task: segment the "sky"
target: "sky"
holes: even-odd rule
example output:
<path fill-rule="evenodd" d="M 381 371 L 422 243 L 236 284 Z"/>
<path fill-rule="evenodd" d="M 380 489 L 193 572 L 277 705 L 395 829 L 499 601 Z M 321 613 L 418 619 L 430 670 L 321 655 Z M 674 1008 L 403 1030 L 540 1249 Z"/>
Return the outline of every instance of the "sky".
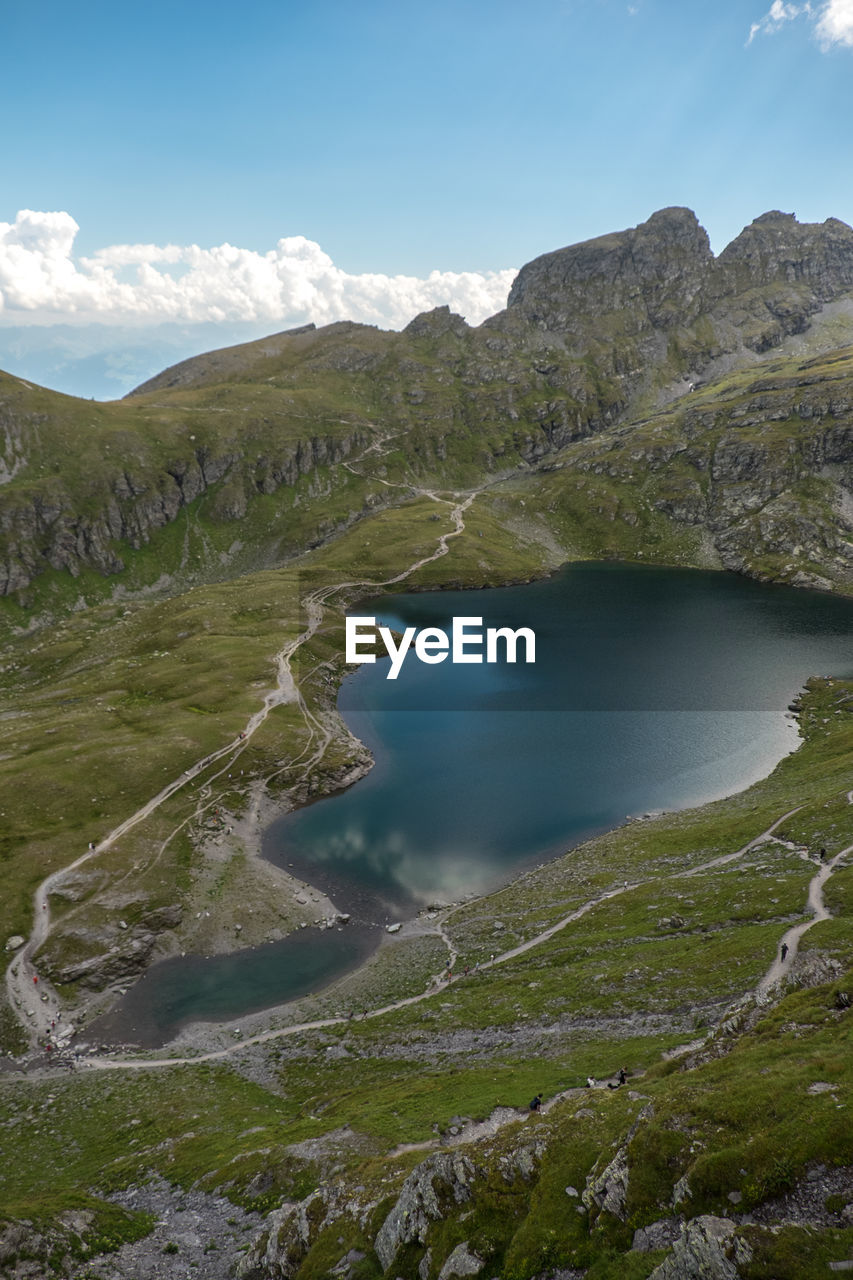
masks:
<path fill-rule="evenodd" d="M 516 269 L 540 253 L 641 221 L 672 203 L 694 208 L 718 252 L 754 217 L 775 207 L 812 222 L 834 216 L 853 223 L 853 0 L 524 0 L 359 0 L 149 1 L 146 6 L 43 0 L 36 6 L 12 5 L 4 12 L 0 190 L 0 366 L 80 395 L 117 396 L 174 358 L 299 324 L 348 318 L 398 329 L 420 310 L 447 303 L 475 324 L 502 307 Z"/>

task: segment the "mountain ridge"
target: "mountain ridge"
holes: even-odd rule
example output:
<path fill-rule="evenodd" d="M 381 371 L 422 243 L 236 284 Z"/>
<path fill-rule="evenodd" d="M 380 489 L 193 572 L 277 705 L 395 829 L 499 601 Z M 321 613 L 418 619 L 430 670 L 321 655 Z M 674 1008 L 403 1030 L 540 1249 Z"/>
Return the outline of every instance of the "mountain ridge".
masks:
<path fill-rule="evenodd" d="M 85 598 L 106 597 L 116 587 L 131 593 L 163 583 L 171 590 L 280 562 L 359 520 L 390 496 L 387 486 L 362 487 L 347 468 L 372 439 L 396 437 L 388 475 L 395 483 L 463 485 L 535 465 L 570 443 L 642 417 L 687 394 L 695 385 L 759 363 L 788 341 L 807 355 L 853 340 L 853 230 L 836 220 L 806 225 L 781 212 L 764 213 L 714 259 L 704 231 L 691 210 L 662 209 L 640 226 L 540 256 L 519 271 L 506 309 L 474 329 L 444 307 L 420 314 L 400 334 L 343 321 L 317 330 L 310 325 L 193 358 L 146 382 L 123 401 L 98 405 L 25 386 L 7 374 L 0 378 L 5 483 L 0 488 L 0 594 L 15 601 L 10 617 L 50 616 L 80 596 L 66 576 L 86 578 Z M 177 557 L 174 535 L 163 533 L 181 514 L 208 530 L 190 563 Z M 249 530 L 259 499 L 277 493 L 285 517 L 276 528 L 260 516 Z M 248 537 L 228 538 L 226 526 L 237 520 Z M 292 505 L 301 476 L 308 492 Z M 162 569 L 155 574 L 149 545 Z"/>
<path fill-rule="evenodd" d="M 209 353 L 127 400 L 99 406 L 0 377 L 5 636 L 0 637 L 2 823 L 0 925 L 11 961 L 0 1005 L 0 1270 L 14 1278 L 231 1275 L 238 1263 L 247 1280 L 570 1280 L 675 1280 L 698 1274 L 749 1280 L 819 1280 L 853 1251 L 853 1132 L 850 1127 L 853 876 L 852 681 L 818 677 L 791 703 L 803 744 L 753 787 L 698 809 L 628 821 L 483 898 L 427 910 L 339 983 L 277 1010 L 187 1029 L 161 1062 L 101 1046 L 98 1018 L 157 958 L 249 948 L 318 922 L 344 928 L 334 904 L 261 858 L 259 833 L 278 813 L 353 783 L 371 762 L 335 711 L 343 664 L 343 612 L 364 589 L 476 587 L 543 576 L 567 560 L 604 559 L 729 569 L 765 580 L 853 593 L 853 310 L 843 223 L 805 229 L 778 211 L 753 222 L 719 272 L 692 214 L 676 208 L 545 265 L 528 264 L 512 306 L 474 331 L 445 307 L 416 316 L 401 335 L 345 323 Z M 548 1101 L 538 1117 L 524 1105 L 539 1090 Z"/>

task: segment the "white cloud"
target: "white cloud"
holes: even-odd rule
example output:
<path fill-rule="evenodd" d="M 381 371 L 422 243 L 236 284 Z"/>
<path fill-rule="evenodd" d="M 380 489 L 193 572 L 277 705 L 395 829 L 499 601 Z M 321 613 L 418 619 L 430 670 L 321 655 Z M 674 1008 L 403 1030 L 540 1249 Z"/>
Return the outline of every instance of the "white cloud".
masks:
<path fill-rule="evenodd" d="M 778 31 L 784 24 L 802 16 L 808 18 L 822 47 L 826 50 L 835 44 L 853 48 L 853 0 L 826 0 L 813 4 L 808 0 L 802 4 L 788 3 L 784 0 L 773 0 L 771 7 L 761 20 L 751 25 L 747 44 L 751 43 L 757 34 L 772 34 Z"/>
<path fill-rule="evenodd" d="M 836 44 L 853 47 L 853 0 L 829 0 L 821 9 L 816 27 L 817 35 L 825 46 Z"/>
<path fill-rule="evenodd" d="M 345 318 L 397 329 L 419 312 L 445 303 L 475 324 L 504 307 L 515 268 L 485 273 L 432 271 L 427 277 L 349 274 L 337 267 L 318 244 L 299 235 L 280 239 L 275 248 L 263 253 L 224 244 L 212 247 L 143 244 L 106 246 L 89 257 L 75 257 L 73 250 L 79 224 L 66 212 L 20 211 L 14 223 L 0 222 L 0 320 L 4 324 L 214 322 L 257 322 L 284 327 L 313 320 L 319 325 Z"/>
<path fill-rule="evenodd" d="M 751 43 L 757 34 L 771 34 L 778 30 L 782 25 L 802 15 L 808 15 L 812 13 L 811 3 L 799 4 L 787 3 L 783 0 L 773 0 L 770 10 L 760 21 L 752 24 L 750 30 L 747 44 Z"/>

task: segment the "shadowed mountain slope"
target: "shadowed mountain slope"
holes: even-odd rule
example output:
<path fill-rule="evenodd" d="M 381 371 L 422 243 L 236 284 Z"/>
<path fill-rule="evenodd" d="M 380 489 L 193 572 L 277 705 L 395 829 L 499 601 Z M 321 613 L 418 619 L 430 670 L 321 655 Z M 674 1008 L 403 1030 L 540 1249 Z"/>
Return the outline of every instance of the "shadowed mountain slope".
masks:
<path fill-rule="evenodd" d="M 0 592 L 28 617 L 64 609 L 81 599 L 101 598 L 114 588 L 171 590 L 277 564 L 352 525 L 369 511 L 399 500 L 405 486 L 474 487 L 540 464 L 574 442 L 631 424 L 739 368 L 755 368 L 773 351 L 803 357 L 853 340 L 853 230 L 837 220 L 800 225 L 791 214 L 763 214 L 714 259 L 705 232 L 689 209 L 661 210 L 638 227 L 546 254 L 520 270 L 505 310 L 474 329 L 444 307 L 416 317 L 401 334 L 344 322 L 318 329 L 308 326 L 185 361 L 144 384 L 122 402 L 94 404 L 29 386 L 10 375 L 0 375 L 0 426 L 4 443 L 0 493 Z M 849 396 L 836 371 L 826 389 L 808 392 L 835 420 L 844 422 Z M 383 459 L 383 472 L 367 480 L 354 464 L 368 451 Z M 824 377 L 817 365 L 804 378 L 811 388 Z"/>

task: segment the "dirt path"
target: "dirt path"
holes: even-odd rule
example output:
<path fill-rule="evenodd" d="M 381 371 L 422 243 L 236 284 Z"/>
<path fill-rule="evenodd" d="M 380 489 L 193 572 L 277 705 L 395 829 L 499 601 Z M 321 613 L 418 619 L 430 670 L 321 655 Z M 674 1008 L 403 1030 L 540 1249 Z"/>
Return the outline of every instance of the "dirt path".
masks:
<path fill-rule="evenodd" d="M 260 709 L 249 718 L 243 731 L 237 737 L 191 766 L 98 842 L 65 867 L 50 874 L 35 890 L 33 926 L 28 940 L 8 965 L 5 976 L 8 999 L 33 1044 L 43 1041 L 65 1043 L 71 1034 L 71 1025 L 64 1018 L 62 1006 L 53 988 L 38 972 L 32 958 L 49 937 L 51 922 L 49 896 L 65 877 L 111 847 L 180 790 L 188 786 L 217 761 L 224 761 L 223 772 L 238 756 L 275 707 L 296 702 L 309 730 L 308 756 L 303 762 L 303 769 L 310 769 L 323 755 L 332 739 L 332 730 L 309 710 L 293 677 L 291 663 L 296 651 L 314 635 L 323 617 L 326 604 L 332 595 L 348 589 L 395 586 L 425 565 L 447 554 L 449 539 L 460 536 L 465 528 L 464 513 L 483 489 L 446 497 L 436 491 L 413 488 L 413 492 L 449 507 L 453 528 L 439 536 L 436 549 L 394 576 L 383 580 L 358 579 L 315 590 L 304 599 L 307 627 L 275 655 L 276 685 L 265 695 Z"/>
<path fill-rule="evenodd" d="M 326 1018 L 311 1020 L 260 1033 L 219 1049 L 200 1054 L 141 1059 L 113 1059 L 94 1055 L 80 1062 L 80 1068 L 107 1070 L 136 1070 L 222 1060 L 239 1053 L 248 1046 L 265 1043 L 309 1031 L 318 1030 L 347 1023 L 348 1016 L 337 1015 Z M 478 966 L 481 971 L 503 964 L 537 947 L 602 903 L 648 883 L 659 883 L 658 877 L 614 888 L 596 896 L 529 940 L 500 954 Z M 735 852 L 717 857 L 686 871 L 672 873 L 662 879 L 684 879 L 713 869 L 739 858 L 773 835 L 774 831 L 799 809 L 793 809 L 777 819 L 759 834 Z M 447 989 L 446 971 L 432 978 L 425 991 L 392 1002 L 366 1013 L 365 1018 L 374 1019 L 433 998 Z M 448 945 L 452 965 L 457 957 L 452 943 L 440 925 L 438 931 Z M 821 870 L 829 874 L 834 866 L 850 850 L 844 850 Z"/>
<path fill-rule="evenodd" d="M 756 987 L 755 994 L 759 1000 L 763 1000 L 772 988 L 778 985 L 790 970 L 797 956 L 799 942 L 803 935 L 818 922 L 831 918 L 823 897 L 823 888 L 838 864 L 853 851 L 853 845 L 849 845 L 821 867 L 809 883 L 806 908 L 812 912 L 812 919 L 793 926 L 781 938 L 778 951 L 771 965 Z"/>
<path fill-rule="evenodd" d="M 818 871 L 809 884 L 806 908 L 812 912 L 812 919 L 794 926 L 786 932 L 780 940 L 776 956 L 766 973 L 759 982 L 755 990 L 756 997 L 761 1001 L 765 1000 L 772 988 L 777 986 L 789 972 L 796 958 L 800 940 L 804 934 L 819 922 L 831 917 L 825 905 L 823 891 L 825 885 L 839 863 L 853 851 L 853 845 L 849 845 L 820 867 Z M 853 789 L 846 793 L 847 804 L 853 804 Z"/>

